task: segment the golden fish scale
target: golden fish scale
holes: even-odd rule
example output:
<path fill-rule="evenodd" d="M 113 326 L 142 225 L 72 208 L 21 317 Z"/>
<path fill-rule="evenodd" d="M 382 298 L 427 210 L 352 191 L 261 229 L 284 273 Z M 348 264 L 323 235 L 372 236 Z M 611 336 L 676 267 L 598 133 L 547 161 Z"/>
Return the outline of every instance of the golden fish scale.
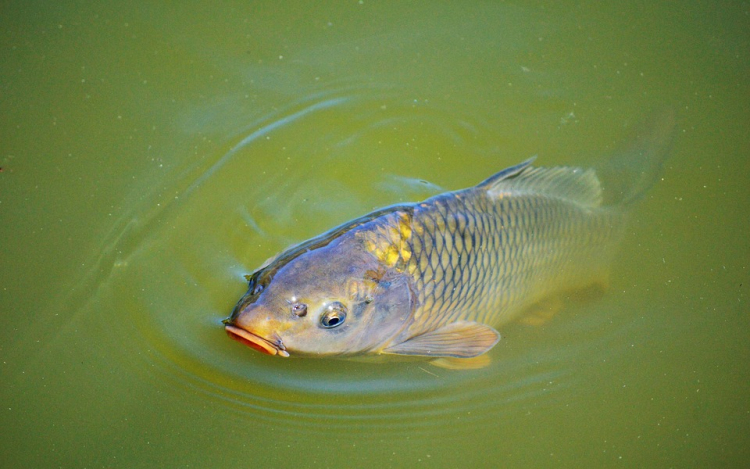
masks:
<path fill-rule="evenodd" d="M 367 229 L 358 232 L 356 236 L 360 239 L 367 250 L 371 253 L 386 267 L 394 267 L 401 271 L 409 261 L 412 255 L 411 247 L 408 243 L 412 231 L 410 214 L 400 211 L 394 211 L 370 223 Z"/>
<path fill-rule="evenodd" d="M 477 321 L 495 326 L 510 319 L 524 308 L 557 290 L 583 286 L 596 280 L 608 262 L 622 226 L 622 213 L 605 208 L 584 207 L 573 202 L 539 194 L 490 196 L 485 191 L 468 189 L 434 197 L 413 207 L 413 213 L 398 211 L 378 220 L 377 227 L 362 234 L 367 248 L 385 265 L 409 273 L 413 278 L 418 301 L 414 323 L 409 327 L 412 333 L 417 334 L 459 320 Z"/>

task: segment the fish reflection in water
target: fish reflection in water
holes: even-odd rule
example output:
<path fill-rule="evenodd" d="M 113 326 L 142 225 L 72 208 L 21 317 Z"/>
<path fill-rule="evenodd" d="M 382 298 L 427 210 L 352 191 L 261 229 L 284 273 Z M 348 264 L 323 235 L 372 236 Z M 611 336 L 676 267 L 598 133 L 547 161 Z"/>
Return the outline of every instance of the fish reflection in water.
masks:
<path fill-rule="evenodd" d="M 487 363 L 486 353 L 501 339 L 496 328 L 534 309 L 535 305 L 559 293 L 603 282 L 626 223 L 628 209 L 657 181 L 672 138 L 674 119 L 672 112 L 663 111 L 645 123 L 627 145 L 599 168 L 553 167 L 532 167 L 533 158 L 504 170 L 473 187 L 434 196 L 422 202 L 393 206 L 374 211 L 282 252 L 248 276 L 249 288 L 224 323 L 229 336 L 269 355 L 321 357 L 398 356 L 436 357 L 445 366 L 472 368 Z"/>

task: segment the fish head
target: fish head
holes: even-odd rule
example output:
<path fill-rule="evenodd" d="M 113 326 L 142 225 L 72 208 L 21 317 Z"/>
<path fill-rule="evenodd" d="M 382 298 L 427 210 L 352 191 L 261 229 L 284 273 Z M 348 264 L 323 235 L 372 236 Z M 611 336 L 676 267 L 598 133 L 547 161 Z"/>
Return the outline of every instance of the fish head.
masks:
<path fill-rule="evenodd" d="M 290 354 L 321 356 L 352 355 L 374 353 L 385 348 L 412 318 L 415 302 L 411 278 L 408 274 L 384 266 L 359 243 L 338 242 L 303 253 L 290 260 L 284 259 L 279 267 L 273 262 L 250 277 L 248 292 L 240 299 L 231 316 L 225 322 L 226 331 L 231 337 L 264 353 L 286 356 Z"/>

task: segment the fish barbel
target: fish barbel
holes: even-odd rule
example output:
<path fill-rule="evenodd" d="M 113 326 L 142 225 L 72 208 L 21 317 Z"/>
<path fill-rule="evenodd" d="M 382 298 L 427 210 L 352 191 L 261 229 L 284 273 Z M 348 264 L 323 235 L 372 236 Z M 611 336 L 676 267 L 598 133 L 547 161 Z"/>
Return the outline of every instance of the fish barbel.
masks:
<path fill-rule="evenodd" d="M 628 209 L 657 180 L 675 124 L 672 112 L 664 112 L 638 133 L 627 148 L 596 170 L 571 167 L 532 167 L 533 158 L 504 170 L 473 187 L 434 196 L 422 202 L 392 206 L 373 212 L 284 251 L 247 277 L 249 288 L 224 323 L 228 336 L 270 355 L 330 356 L 395 355 L 466 358 L 482 356 L 501 338 L 496 328 L 512 320 L 537 303 L 561 291 L 586 287 L 603 279 L 624 231 Z"/>

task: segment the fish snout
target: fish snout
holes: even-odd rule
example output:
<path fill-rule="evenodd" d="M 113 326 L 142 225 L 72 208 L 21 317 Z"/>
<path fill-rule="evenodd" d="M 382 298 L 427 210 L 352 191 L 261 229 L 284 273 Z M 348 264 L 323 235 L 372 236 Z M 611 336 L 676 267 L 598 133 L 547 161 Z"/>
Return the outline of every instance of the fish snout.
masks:
<path fill-rule="evenodd" d="M 229 318 L 226 319 L 222 322 L 225 324 L 234 324 L 240 316 L 249 311 L 253 309 L 258 306 L 254 302 L 256 298 L 255 298 L 248 292 L 238 301 L 233 310 Z"/>
<path fill-rule="evenodd" d="M 281 338 L 277 333 L 278 327 L 276 327 L 270 311 L 262 306 L 254 304 L 244 305 L 240 301 L 229 318 L 223 321 L 225 325 L 225 330 L 229 337 L 261 352 L 272 355 L 289 356 Z"/>

